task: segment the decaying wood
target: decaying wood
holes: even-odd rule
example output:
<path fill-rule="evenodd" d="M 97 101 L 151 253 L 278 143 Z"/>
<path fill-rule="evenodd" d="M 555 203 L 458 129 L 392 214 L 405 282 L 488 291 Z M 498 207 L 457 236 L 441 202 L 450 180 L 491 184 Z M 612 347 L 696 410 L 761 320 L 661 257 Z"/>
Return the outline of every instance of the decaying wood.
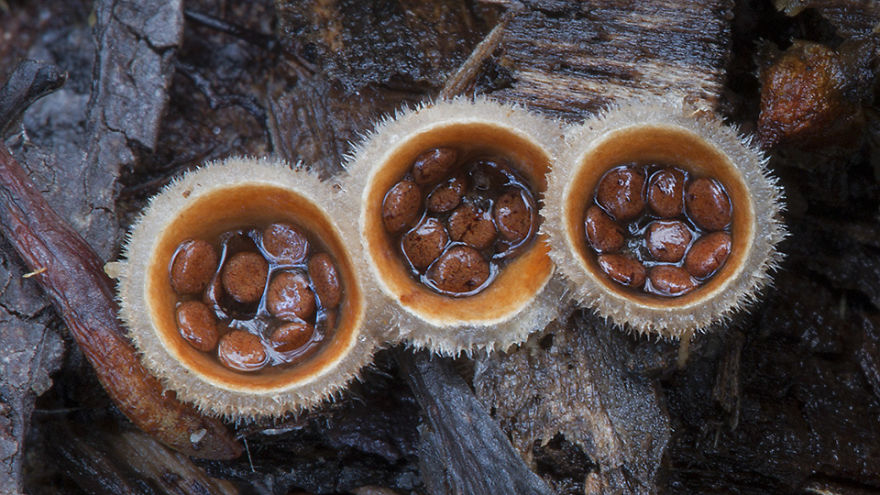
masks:
<path fill-rule="evenodd" d="M 22 489 L 22 470 L 25 459 L 25 443 L 36 397 L 46 392 L 52 384 L 49 374 L 59 367 L 63 350 L 62 342 L 57 334 L 42 327 L 46 318 L 39 318 L 29 322 L 3 308 L 0 312 L 0 347 L 4 356 L 0 363 L 0 488 L 0 493 L 19 493 Z M 24 297 L 34 301 L 40 301 L 38 296 L 21 291 L 21 287 L 6 286 L 20 294 L 16 298 Z M 23 274 L 14 266 L 1 275 L 13 277 Z"/>
<path fill-rule="evenodd" d="M 0 346 L 6 355 L 0 362 L 0 486 L 6 487 L 11 491 L 20 491 L 24 440 L 29 426 L 35 398 L 52 386 L 48 373 L 60 365 L 61 344 L 56 334 L 44 331 L 39 321 L 22 321 L 29 315 L 15 312 L 26 299 L 34 298 L 32 294 L 23 293 L 22 277 L 27 276 L 16 266 L 4 267 L 2 275 L 10 281 L 3 289 L 5 303 L 17 301 L 16 306 L 0 304 Z M 0 140 L 11 129 L 20 123 L 21 113 L 34 101 L 63 85 L 66 77 L 57 67 L 28 60 L 18 64 L 0 91 Z M 33 311 L 41 309 L 30 306 L 25 311 Z M 18 139 L 26 139 L 25 135 L 19 135 Z"/>
<path fill-rule="evenodd" d="M 6 136 L 9 131 L 14 125 L 19 124 L 22 113 L 33 103 L 40 98 L 60 88 L 66 80 L 66 74 L 57 67 L 53 65 L 41 63 L 33 60 L 24 60 L 14 69 L 0 91 L 0 137 Z"/>
<path fill-rule="evenodd" d="M 79 180 L 85 185 L 81 193 L 88 202 L 74 213 L 75 225 L 80 232 L 101 232 L 102 242 L 92 243 L 99 255 L 106 259 L 118 248 L 120 237 L 115 205 L 118 188 L 116 182 L 121 169 L 134 166 L 138 146 L 150 150 L 155 148 L 162 116 L 165 110 L 173 70 L 174 48 L 180 44 L 183 30 L 182 1 L 103 0 L 96 3 L 96 77 L 89 105 L 84 175 Z M 132 79 L 131 72 L 136 72 L 138 77 Z"/>
<path fill-rule="evenodd" d="M 78 485 L 92 495 L 137 495 L 145 493 L 173 493 L 177 495 L 235 495 L 240 493 L 239 489 L 230 482 L 209 477 L 186 456 L 172 451 L 142 433 L 135 431 L 116 432 L 97 429 L 77 432 L 62 423 L 50 427 L 53 440 L 52 451 L 68 473 L 75 479 Z"/>
<path fill-rule="evenodd" d="M 435 98 L 444 82 L 506 13 L 511 19 L 465 93 L 477 92 L 573 122 L 618 98 L 656 95 L 687 98 L 716 110 L 745 130 L 754 128 L 757 112 L 756 47 L 769 39 L 784 48 L 793 37 L 833 45 L 874 25 L 876 2 L 861 0 L 809 0 L 809 8 L 790 18 L 776 11 L 771 1 L 687 0 L 570 2 L 341 0 L 228 2 L 188 1 L 186 7 L 276 38 L 278 48 L 235 38 L 237 30 L 213 30 L 210 22 L 188 23 L 178 51 L 167 45 L 156 58 L 103 58 L 117 62 L 125 94 L 141 97 L 133 88 L 153 88 L 159 106 L 171 94 L 153 149 L 134 138 L 123 148 L 83 160 L 100 113 L 89 104 L 94 52 L 88 22 L 89 2 L 1 2 L 13 6 L 10 16 L 0 15 L 0 29 L 12 35 L 10 43 L 0 45 L 0 58 L 9 64 L 26 54 L 60 65 L 72 75 L 66 88 L 33 105 L 23 118 L 33 146 L 14 150 L 57 209 L 69 215 L 91 243 L 112 252 L 120 231 L 109 219 L 134 215 L 145 199 L 180 171 L 208 159 L 237 154 L 277 154 L 335 174 L 350 143 L 399 106 Z M 880 254 L 876 217 L 880 188 L 870 158 L 880 163 L 880 138 L 846 154 L 813 153 L 805 157 L 792 148 L 779 148 L 770 163 L 786 188 L 791 239 L 782 246 L 789 259 L 762 303 L 734 326 L 696 337 L 681 370 L 675 365 L 676 345 L 633 339 L 581 313 L 554 326 L 515 352 L 481 359 L 475 383 L 486 410 L 493 412 L 531 467 L 561 494 L 639 491 L 667 493 L 869 493 L 880 488 L 878 329 Z M 274 426 L 247 425 L 238 430 L 249 442 L 251 458 L 210 465 L 212 476 L 239 480 L 256 494 L 340 493 L 371 485 L 370 491 L 426 494 L 415 450 L 418 406 L 392 365 L 380 365 L 333 406 Z M 0 454 L 18 456 L 34 394 L 50 386 L 48 372 L 59 365 L 58 317 L 0 242 L 5 262 L 0 264 L 0 345 L 14 360 L 0 363 L 0 372 L 15 388 L 0 382 Z M 56 415 L 74 424 L 88 424 L 107 401 L 93 398 L 96 382 L 81 382 L 82 360 L 74 350 L 41 407 L 82 409 L 80 414 Z M 50 472 L 31 471 L 30 492 L 38 494 L 90 486 L 71 469 L 55 468 L 48 439 L 31 445 L 31 456 Z M 97 16 L 99 29 L 111 20 L 142 31 L 126 14 L 145 11 L 119 1 L 120 17 Z M 153 38 L 134 34 L 120 45 L 123 54 L 145 53 Z M 125 459 L 110 465 L 129 487 L 141 480 Z M 78 463 L 104 465 L 102 449 L 78 449 Z M 494 395 L 515 388 L 538 398 L 513 412 L 519 399 Z M 36 437 L 49 438 L 56 414 L 40 414 Z M 563 375 L 569 363 L 582 382 L 547 383 L 542 377 Z M 579 403 L 560 396 L 565 388 L 594 393 Z M 177 56 L 176 75 L 168 88 L 166 62 Z M 93 165 L 93 191 L 84 188 L 83 169 Z M 45 23 L 29 22 L 42 8 L 53 13 Z M 92 208 L 102 215 L 84 223 L 81 213 Z M 521 371 L 521 379 L 505 381 L 509 370 Z M 107 139 L 141 135 L 128 129 Z M 108 444 L 124 438 L 108 432 Z M 21 407 L 9 397 L 26 398 Z"/>
<path fill-rule="evenodd" d="M 326 76 L 340 83 L 350 92 L 375 83 L 392 85 L 412 83 L 436 87 L 442 84 L 446 78 L 467 56 L 480 38 L 480 21 L 466 1 L 460 0 L 445 0 L 438 2 L 426 2 L 415 0 L 364 2 L 341 0 L 314 3 L 277 0 L 276 6 L 287 46 L 309 44 L 310 57 Z"/>
<path fill-rule="evenodd" d="M 518 350 L 505 356 L 494 356 L 479 360 L 474 382 L 479 397 L 496 411 L 494 416 L 511 436 L 513 443 L 526 459 L 535 465 L 535 446 L 545 446 L 557 437 L 576 445 L 585 452 L 593 465 L 585 464 L 580 474 L 582 482 L 591 477 L 587 493 L 646 493 L 655 491 L 655 480 L 671 434 L 669 420 L 661 404 L 658 381 L 631 374 L 624 363 L 628 359 L 637 359 L 628 348 L 627 337 L 598 318 L 577 314 L 570 321 L 550 326 L 543 335 L 536 335 Z M 642 342 L 656 352 L 662 350 L 659 345 Z"/>
<path fill-rule="evenodd" d="M 101 67 L 96 73 L 103 76 L 92 95 L 90 116 L 86 117 L 86 98 L 90 83 L 75 76 L 92 76 L 89 66 L 76 66 L 71 85 L 35 104 L 25 119 L 27 127 L 36 130 L 17 141 L 18 151 L 38 178 L 44 194 L 106 255 L 117 249 L 118 229 L 115 211 L 116 179 L 120 167 L 134 159 L 129 146 L 153 146 L 166 94 L 160 89 L 171 75 L 167 67 L 161 68 L 163 58 L 166 65 L 172 54 L 169 49 L 179 41 L 181 22 L 174 28 L 174 6 L 165 2 L 146 3 L 105 2 L 98 7 Z M 47 327 L 57 326 L 44 298 L 33 294 L 37 287 L 22 270 L 12 249 L 3 242 L 5 287 L 2 296 L 5 311 L 0 330 L 7 365 L 3 371 L 4 432 L 2 440 L 13 442 L 4 444 L 2 493 L 17 493 L 21 488 L 19 461 L 22 454 L 21 446 L 33 407 L 33 397 L 49 388 L 48 372 L 57 367 L 60 354 L 58 335 Z M 39 65 L 26 94 L 12 90 L 3 92 L 4 124 L 10 122 L 37 98 L 58 87 L 58 70 L 48 65 Z M 139 69 L 139 78 L 130 78 L 126 74 L 133 66 Z M 85 59 L 90 60 L 84 46 L 77 46 L 70 51 L 83 50 Z M 73 35 L 68 40 L 74 45 L 81 39 Z M 46 53 L 36 53 L 39 58 L 46 59 Z M 39 275 L 45 272 L 42 268 L 33 273 Z M 34 309 L 27 301 L 39 304 Z M 63 49 L 53 53 L 65 54 Z"/>
<path fill-rule="evenodd" d="M 839 298 L 841 293 L 804 275 L 803 271 L 791 267 L 776 276 L 777 289 L 766 296 L 765 303 L 728 333 L 699 337 L 703 347 L 674 380 L 664 383 L 668 409 L 677 433 L 669 446 L 668 487 L 679 486 L 691 493 L 718 492 L 732 486 L 768 493 L 799 492 L 831 479 L 849 486 L 848 494 L 876 488 L 880 473 L 880 448 L 877 443 L 880 427 L 873 418 L 880 409 L 880 403 L 874 395 L 856 356 L 863 336 L 860 315 Z M 730 380 L 730 356 L 740 344 L 737 409 L 731 412 L 712 395 L 720 377 Z M 745 340 L 738 345 L 738 333 L 744 329 Z"/>
<path fill-rule="evenodd" d="M 166 444 L 188 455 L 214 459 L 232 459 L 241 454 L 241 448 L 218 419 L 202 415 L 194 406 L 182 403 L 172 394 L 166 393 L 158 378 L 151 375 L 140 361 L 134 346 L 127 338 L 119 318 L 112 281 L 103 271 L 103 262 L 86 242 L 53 211 L 4 145 L 0 143 L 0 232 L 30 268 L 33 278 L 48 295 L 106 391 L 120 410 L 137 426 Z"/>
<path fill-rule="evenodd" d="M 102 69 L 96 72 L 104 77 L 96 87 L 91 104 L 92 114 L 87 118 L 93 49 L 88 44 L 89 26 L 72 24 L 57 38 L 68 42 L 68 47 L 56 50 L 36 49 L 30 55 L 41 60 L 51 60 L 58 56 L 71 74 L 70 85 L 33 105 L 24 119 L 30 133 L 18 142 L 17 153 L 40 183 L 43 193 L 105 257 L 117 249 L 119 231 L 115 211 L 116 178 L 120 167 L 134 159 L 128 147 L 133 143 L 150 144 L 149 128 L 157 129 L 164 91 L 156 91 L 155 78 L 167 77 L 152 72 L 151 55 L 167 61 L 172 55 L 162 37 L 175 32 L 163 2 L 145 3 L 103 2 L 98 5 L 98 27 L 104 40 L 100 54 Z M 4 308 L 0 334 L 3 349 L 16 359 L 5 360 L 8 365 L 2 374 L 8 387 L 3 394 L 9 408 L 8 429 L 15 432 L 17 447 L 4 449 L 4 466 L 17 466 L 22 454 L 21 442 L 25 435 L 35 393 L 41 393 L 52 384 L 47 375 L 58 366 L 61 352 L 57 321 L 34 282 L 20 277 L 26 272 L 11 249 L 4 241 L 2 252 L 4 270 L 0 275 L 6 288 L 0 296 L 0 304 Z M 28 95 L 5 93 L 20 108 L 11 110 L 15 114 L 58 84 L 51 84 Z M 19 469 L 12 467 L 8 481 L 0 484 L 16 491 L 20 488 Z M 138 15 L 131 15 L 132 10 L 153 19 L 151 24 L 137 22 Z M 133 66 L 139 69 L 137 80 L 124 76 Z M 126 91 L 134 85 L 152 85 L 137 91 Z M 73 18 L 76 14 L 68 12 L 60 16 Z M 105 153 L 100 159 L 87 155 Z M 39 18 L 39 11 L 30 14 Z M 130 132 L 136 128 L 144 132 Z"/>
<path fill-rule="evenodd" d="M 507 12 L 475 48 L 459 68 L 447 79 L 438 95 L 439 99 L 448 99 L 466 95 L 474 95 L 476 79 L 482 66 L 490 60 L 494 51 L 498 49 L 500 43 L 510 22 L 515 16 L 517 9 Z"/>
<path fill-rule="evenodd" d="M 509 72 L 512 84 L 489 92 L 493 97 L 527 105 L 566 120 L 578 120 L 615 100 L 637 97 L 683 98 L 700 105 L 716 108 L 723 86 L 731 36 L 729 23 L 733 1 L 699 2 L 670 1 L 632 4 L 611 1 L 576 5 L 564 2 L 525 3 L 504 32 L 495 62 Z M 560 492 L 615 493 L 643 493 L 656 491 L 657 475 L 671 434 L 669 420 L 662 406 L 659 383 L 631 376 L 622 363 L 623 336 L 594 318 L 578 319 L 548 328 L 543 346 L 537 337 L 508 356 L 491 356 L 482 360 L 475 381 L 476 390 L 512 437 L 515 446 L 536 468 L 540 447 L 555 441 L 572 443 L 586 453 L 591 463 L 568 475 L 581 481 L 556 487 Z M 656 353 L 664 352 L 645 343 Z"/>
<path fill-rule="evenodd" d="M 295 81 L 282 87 L 267 102 L 273 146 L 280 156 L 294 162 L 300 160 L 325 173 L 338 173 L 352 144 L 371 130 L 377 119 L 392 114 L 403 105 L 415 105 L 437 93 L 448 77 L 466 58 L 488 28 L 485 24 L 495 16 L 481 17 L 462 0 L 445 0 L 440 2 L 398 1 L 363 2 L 337 1 L 318 3 L 276 0 L 283 46 L 290 52 L 305 53 L 312 65 L 291 64 L 295 71 Z"/>
<path fill-rule="evenodd" d="M 730 425 L 734 430 L 739 422 L 741 386 L 740 382 L 742 370 L 740 368 L 745 337 L 739 331 L 733 330 L 731 337 L 728 341 L 728 346 L 718 365 L 716 380 L 712 393 L 712 398 L 723 408 L 730 420 Z"/>
<path fill-rule="evenodd" d="M 864 334 L 864 338 L 861 349 L 858 352 L 858 361 L 861 368 L 873 390 L 875 395 L 880 399 L 880 323 L 877 318 L 872 318 L 862 315 L 862 327 Z"/>
<path fill-rule="evenodd" d="M 578 120 L 616 100 L 641 97 L 681 98 L 712 109 L 717 107 L 726 75 L 725 67 L 729 54 L 733 0 L 660 0 L 648 2 L 604 0 L 596 2 L 526 1 L 506 30 L 497 63 L 509 72 L 513 81 L 508 87 L 491 92 L 494 98 L 522 103 L 567 120 Z M 509 7 L 521 2 L 505 2 Z"/>
<path fill-rule="evenodd" d="M 401 370 L 420 404 L 425 416 L 425 423 L 420 429 L 422 438 L 420 452 L 421 472 L 427 491 L 433 495 L 457 494 L 488 495 L 503 493 L 522 495 L 549 495 L 553 492 L 537 475 L 530 470 L 512 447 L 508 439 L 449 361 L 423 352 L 415 354 L 408 350 L 401 350 L 397 355 Z"/>
<path fill-rule="evenodd" d="M 823 17 L 829 20 L 838 30 L 839 35 L 846 38 L 854 36 L 865 35 L 880 27 L 880 3 L 870 0 L 773 0 L 774 5 L 781 11 L 790 16 L 795 16 L 802 13 L 808 9 L 814 9 Z"/>

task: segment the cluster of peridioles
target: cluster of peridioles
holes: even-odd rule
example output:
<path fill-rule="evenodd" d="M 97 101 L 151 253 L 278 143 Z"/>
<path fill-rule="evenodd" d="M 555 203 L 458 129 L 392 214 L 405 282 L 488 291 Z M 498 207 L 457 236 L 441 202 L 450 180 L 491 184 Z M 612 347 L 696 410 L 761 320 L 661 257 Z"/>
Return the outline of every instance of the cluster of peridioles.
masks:
<path fill-rule="evenodd" d="M 781 194 L 760 151 L 715 117 L 680 104 L 638 101 L 621 105 L 570 129 L 526 110 L 481 99 L 428 103 L 382 122 L 355 148 L 344 175 L 324 183 L 305 169 L 271 159 L 232 158 L 206 165 L 179 178 L 153 198 L 128 237 L 119 287 L 122 314 L 147 366 L 183 399 L 213 413 L 236 417 L 275 416 L 313 406 L 342 390 L 383 345 L 401 342 L 447 355 L 507 349 L 556 318 L 568 297 L 629 331 L 675 338 L 701 331 L 755 300 L 781 256 L 774 247 L 786 234 L 780 219 Z"/>

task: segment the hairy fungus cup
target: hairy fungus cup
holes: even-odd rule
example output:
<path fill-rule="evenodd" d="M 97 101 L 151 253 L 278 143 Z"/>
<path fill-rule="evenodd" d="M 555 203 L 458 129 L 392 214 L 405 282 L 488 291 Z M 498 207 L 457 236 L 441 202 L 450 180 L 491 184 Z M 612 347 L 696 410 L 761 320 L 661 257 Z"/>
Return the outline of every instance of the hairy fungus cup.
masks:
<path fill-rule="evenodd" d="M 705 328 L 730 316 L 734 311 L 755 299 L 781 257 L 775 246 L 786 234 L 780 219 L 781 191 L 766 169 L 766 160 L 758 149 L 714 116 L 702 114 L 684 105 L 639 100 L 608 111 L 567 132 L 568 150 L 550 174 L 542 229 L 551 237 L 551 255 L 582 305 L 593 307 L 599 314 L 637 332 L 676 337 Z"/>
<path fill-rule="evenodd" d="M 382 309 L 393 339 L 403 339 L 415 346 L 450 354 L 481 349 L 502 349 L 524 340 L 530 332 L 540 329 L 556 316 L 562 295 L 562 285 L 552 277 L 554 270 L 543 236 L 539 235 L 538 203 L 546 185 L 545 175 L 562 143 L 560 126 L 524 110 L 488 101 L 457 100 L 433 103 L 400 113 L 396 118 L 383 122 L 357 148 L 349 165 L 350 203 L 360 205 L 358 246 L 363 248 L 364 260 L 387 303 Z"/>
<path fill-rule="evenodd" d="M 233 417 L 273 416 L 302 409 L 328 398 L 346 385 L 371 358 L 377 341 L 369 332 L 368 304 L 363 285 L 363 272 L 344 239 L 357 235 L 338 219 L 350 214 L 335 201 L 338 192 L 308 172 L 265 160 L 233 158 L 189 172 L 154 197 L 131 231 L 121 264 L 119 290 L 121 313 L 147 367 L 181 398 L 207 411 Z"/>

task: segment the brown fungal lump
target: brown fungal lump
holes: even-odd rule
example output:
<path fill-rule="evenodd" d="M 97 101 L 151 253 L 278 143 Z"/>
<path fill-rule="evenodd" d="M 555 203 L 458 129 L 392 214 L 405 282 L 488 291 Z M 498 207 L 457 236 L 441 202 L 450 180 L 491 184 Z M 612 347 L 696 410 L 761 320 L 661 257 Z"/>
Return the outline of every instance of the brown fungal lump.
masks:
<path fill-rule="evenodd" d="M 643 164 L 630 163 L 612 168 L 602 176 L 596 187 L 592 203 L 587 205 L 584 217 L 585 241 L 592 249 L 603 272 L 611 279 L 623 286 L 660 297 L 676 297 L 684 295 L 708 282 L 727 260 L 731 237 L 730 230 L 733 213 L 729 198 L 722 184 L 709 177 L 694 177 L 691 173 L 673 166 L 653 163 Z M 717 234 L 725 234 L 728 250 L 717 248 Z M 691 253 L 693 244 L 701 246 Z M 686 255 L 690 257 L 690 263 L 685 262 Z M 670 267 L 682 268 L 673 271 Z"/>
<path fill-rule="evenodd" d="M 196 349 L 214 355 L 222 364 L 235 371 L 254 372 L 266 366 L 292 365 L 311 356 L 335 329 L 322 323 L 335 318 L 335 310 L 344 294 L 341 280 L 335 274 L 338 270 L 318 239 L 302 227 L 282 222 L 275 222 L 265 227 L 253 226 L 222 232 L 213 239 L 185 240 L 178 246 L 169 275 L 170 284 L 175 288 L 177 257 L 185 254 L 190 264 L 200 264 L 189 248 L 195 245 L 211 247 L 202 249 L 204 257 L 219 251 L 219 262 L 212 256 L 215 272 L 208 277 L 213 280 L 220 279 L 220 284 L 204 284 L 207 289 L 202 293 L 175 290 L 178 297 L 177 316 L 180 335 Z M 308 338 L 293 348 L 289 338 L 279 347 L 275 331 L 290 322 L 295 322 L 313 329 Z M 228 328 L 216 349 L 218 328 Z M 323 299 L 316 296 L 318 292 L 324 295 Z M 319 280 L 314 285 L 309 280 Z"/>
<path fill-rule="evenodd" d="M 172 286 L 176 292 L 184 294 L 199 293 L 207 287 L 216 268 L 218 261 L 218 256 L 215 248 L 209 242 L 197 240 L 188 240 L 178 246 L 171 269 L 170 277 Z"/>
<path fill-rule="evenodd" d="M 385 195 L 382 206 L 383 218 L 388 233 L 396 236 L 399 257 L 411 267 L 412 276 L 431 289 L 448 296 L 457 297 L 474 295 L 492 283 L 493 277 L 511 259 L 527 247 L 536 236 L 538 216 L 533 188 L 508 160 L 500 155 L 476 151 L 466 152 L 452 145 L 430 148 L 417 156 L 405 174 Z M 440 207 L 425 207 L 426 201 L 415 184 L 419 183 L 431 199 L 449 192 L 454 181 L 457 197 Z M 444 206 L 452 202 L 459 203 L 454 209 Z M 421 218 L 417 225 L 412 225 L 415 218 Z"/>
<path fill-rule="evenodd" d="M 207 165 L 183 176 L 154 197 L 132 231 L 120 267 L 119 295 L 124 319 L 147 368 L 162 379 L 181 398 L 211 412 L 234 417 L 274 416 L 309 407 L 337 394 L 371 358 L 380 338 L 373 333 L 381 327 L 367 311 L 369 296 L 364 287 L 365 271 L 344 239 L 356 236 L 350 213 L 338 200 L 339 190 L 302 169 L 293 169 L 281 162 L 236 158 Z"/>
<path fill-rule="evenodd" d="M 523 110 L 478 98 L 428 103 L 416 109 L 401 111 L 396 118 L 383 122 L 355 149 L 349 164 L 351 187 L 347 191 L 352 203 L 360 205 L 358 242 L 379 292 L 389 304 L 380 308 L 392 324 L 390 340 L 406 340 L 413 345 L 451 354 L 482 348 L 506 348 L 546 324 L 558 311 L 562 285 L 552 277 L 553 270 L 544 240 L 539 234 L 539 205 L 546 183 L 546 175 L 556 151 L 561 148 L 561 128 L 556 124 Z"/>
<path fill-rule="evenodd" d="M 780 218 L 781 192 L 765 166 L 766 160 L 758 149 L 711 113 L 697 111 L 683 103 L 655 100 L 627 102 L 570 130 L 565 138 L 571 145 L 549 175 L 542 231 L 550 237 L 553 258 L 578 300 L 621 326 L 642 333 L 676 337 L 707 328 L 757 298 L 781 257 L 775 246 L 786 234 Z"/>

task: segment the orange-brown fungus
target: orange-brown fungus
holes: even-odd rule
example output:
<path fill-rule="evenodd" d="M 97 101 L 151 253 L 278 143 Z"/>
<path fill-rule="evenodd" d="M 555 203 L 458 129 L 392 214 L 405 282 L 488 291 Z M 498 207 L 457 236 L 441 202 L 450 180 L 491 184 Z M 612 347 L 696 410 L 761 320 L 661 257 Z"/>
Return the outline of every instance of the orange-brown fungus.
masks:
<path fill-rule="evenodd" d="M 267 367 L 297 363 L 313 355 L 334 330 L 338 309 L 345 295 L 335 262 L 323 249 L 321 242 L 299 227 L 285 223 L 274 223 L 261 228 L 252 227 L 224 232 L 212 239 L 188 239 L 179 244 L 169 269 L 169 282 L 178 296 L 176 319 L 181 337 L 198 351 L 212 354 L 226 367 L 239 372 L 254 372 Z"/>
<path fill-rule="evenodd" d="M 870 55 L 877 47 L 864 50 L 857 46 L 842 46 L 839 51 L 814 42 L 796 41 L 789 48 L 760 71 L 761 93 L 761 107 L 758 122 L 758 132 L 761 141 L 768 147 L 783 143 L 815 148 L 831 144 L 850 146 L 857 144 L 864 121 L 861 101 L 867 98 L 870 85 L 866 85 L 859 80 L 859 75 L 865 73 L 870 63 Z"/>
<path fill-rule="evenodd" d="M 594 194 L 594 203 L 587 205 L 584 216 L 586 241 L 596 254 L 600 269 L 613 281 L 630 289 L 665 297 L 675 297 L 691 292 L 711 278 L 726 262 L 731 246 L 730 228 L 734 213 L 728 194 L 721 183 L 709 177 L 695 177 L 681 169 L 657 164 L 629 164 L 611 168 L 599 181 Z"/>
<path fill-rule="evenodd" d="M 401 258 L 415 278 L 436 292 L 457 297 L 473 295 L 488 287 L 504 264 L 524 250 L 537 233 L 537 213 L 533 188 L 516 170 L 512 163 L 503 157 L 467 152 L 448 147 L 439 147 L 427 150 L 417 157 L 403 177 L 388 190 L 383 201 L 383 219 L 387 232 L 396 240 Z"/>

